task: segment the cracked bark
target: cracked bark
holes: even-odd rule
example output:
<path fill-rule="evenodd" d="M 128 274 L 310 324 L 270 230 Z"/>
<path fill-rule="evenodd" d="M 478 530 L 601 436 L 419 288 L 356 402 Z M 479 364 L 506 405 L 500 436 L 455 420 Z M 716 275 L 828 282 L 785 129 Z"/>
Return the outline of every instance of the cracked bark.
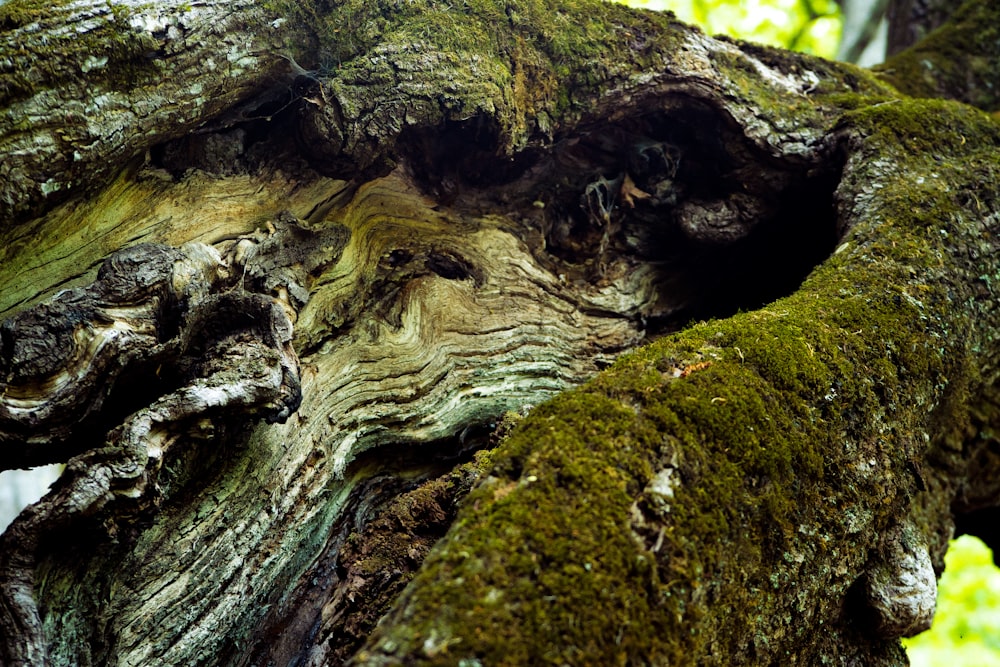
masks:
<path fill-rule="evenodd" d="M 926 626 L 933 606 L 934 579 L 956 519 L 979 533 L 997 497 L 995 466 L 996 122 L 958 103 L 912 100 L 861 70 L 751 45 L 709 39 L 664 17 L 597 3 L 470 5 L 160 3 L 155 7 L 76 3 L 48 12 L 17 1 L 1 5 L 4 174 L 0 311 L 4 383 L 0 436 L 4 468 L 67 460 L 65 477 L 3 535 L 2 616 L 9 664 L 372 664 L 707 663 L 903 664 L 898 638 Z M 107 51 L 76 50 L 62 37 L 70 27 L 102 39 L 125 32 Z M 142 71 L 121 69 L 139 53 Z"/>

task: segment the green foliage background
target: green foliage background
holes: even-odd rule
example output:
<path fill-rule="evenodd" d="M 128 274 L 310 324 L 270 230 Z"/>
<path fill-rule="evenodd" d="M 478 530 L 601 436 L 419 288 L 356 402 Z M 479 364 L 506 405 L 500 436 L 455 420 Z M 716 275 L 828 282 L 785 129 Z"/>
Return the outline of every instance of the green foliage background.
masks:
<path fill-rule="evenodd" d="M 953 541 L 945 559 L 946 569 L 939 582 L 937 610 L 933 627 L 928 632 L 904 641 L 912 667 L 1000 667 L 1000 570 L 993 563 L 991 551 L 979 540 L 970 536 L 963 536 Z M 841 29 L 840 8 L 834 0 L 619 0 L 628 5 L 656 10 L 670 9 L 682 20 L 699 26 L 710 34 L 722 34 L 833 58 L 837 51 Z"/>
<path fill-rule="evenodd" d="M 670 9 L 683 21 L 700 26 L 709 34 L 723 34 L 831 58 L 836 54 L 841 32 L 841 18 L 839 6 L 834 0 L 624 0 L 627 5 L 656 10 Z"/>
<path fill-rule="evenodd" d="M 1000 667 L 1000 571 L 993 563 L 991 551 L 979 539 L 969 536 L 962 536 L 952 542 L 945 559 L 946 569 L 939 582 L 937 611 L 932 629 L 904 642 L 913 667 L 932 667 L 943 665 L 950 667 Z"/>

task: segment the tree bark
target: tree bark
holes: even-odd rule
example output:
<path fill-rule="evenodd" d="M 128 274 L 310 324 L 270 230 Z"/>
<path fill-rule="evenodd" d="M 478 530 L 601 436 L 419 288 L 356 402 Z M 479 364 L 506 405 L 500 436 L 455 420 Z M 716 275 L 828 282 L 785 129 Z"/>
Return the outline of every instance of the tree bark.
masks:
<path fill-rule="evenodd" d="M 889 28 L 887 54 L 892 56 L 914 45 L 946 22 L 951 16 L 966 0 L 892 0 L 888 5 L 888 16 Z"/>
<path fill-rule="evenodd" d="M 998 129 L 990 115 L 956 102 L 913 99 L 864 70 L 753 45 L 712 39 L 663 15 L 588 0 L 550 3 L 158 3 L 156 7 L 76 1 L 48 13 L 17 1 L 0 6 L 4 161 L 0 328 L 0 462 L 5 469 L 66 460 L 68 474 L 0 538 L 0 619 L 8 665 L 297 664 L 906 664 L 898 639 L 927 627 L 934 611 L 935 579 L 956 520 L 997 507 L 996 440 Z M 977 102 L 986 72 L 938 95 Z M 961 16 L 994 10 L 973 1 Z"/>
<path fill-rule="evenodd" d="M 926 31 L 927 37 L 915 45 L 912 40 L 901 42 L 900 46 L 914 44 L 911 48 L 902 51 L 889 47 L 890 58 L 878 69 L 887 81 L 898 87 L 901 92 L 917 97 L 935 97 L 959 100 L 989 111 L 1000 110 L 997 68 L 1000 63 L 996 48 L 996 33 L 985 26 L 995 26 L 999 8 L 989 3 L 951 1 L 931 4 L 935 8 L 915 18 L 904 14 L 891 20 L 893 26 L 911 26 L 922 34 Z M 952 18 L 947 24 L 941 25 L 947 15 Z"/>

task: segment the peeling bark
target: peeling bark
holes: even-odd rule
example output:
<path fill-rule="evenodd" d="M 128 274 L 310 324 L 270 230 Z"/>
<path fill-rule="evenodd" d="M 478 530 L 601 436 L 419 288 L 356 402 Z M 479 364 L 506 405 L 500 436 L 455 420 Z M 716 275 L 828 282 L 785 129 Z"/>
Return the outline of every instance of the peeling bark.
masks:
<path fill-rule="evenodd" d="M 0 459 L 6 468 L 66 460 L 68 474 L 3 535 L 1 597 L 9 664 L 498 664 L 591 663 L 904 664 L 898 638 L 927 626 L 943 554 L 957 518 L 997 507 L 995 466 L 997 285 L 997 125 L 988 115 L 955 103 L 911 99 L 864 70 L 761 47 L 708 38 L 668 17 L 591 2 L 446 5 L 432 3 L 68 5 L 44 20 L 19 1 L 0 6 L 3 23 L 27 47 L 4 46 L 5 163 L 2 289 Z M 43 53 L 29 36 L 65 25 L 128 27 L 128 39 L 153 50 L 157 76 L 113 76 L 83 85 L 84 54 Z M 53 90 L 93 112 L 60 120 Z M 209 68 L 224 53 L 232 67 Z"/>

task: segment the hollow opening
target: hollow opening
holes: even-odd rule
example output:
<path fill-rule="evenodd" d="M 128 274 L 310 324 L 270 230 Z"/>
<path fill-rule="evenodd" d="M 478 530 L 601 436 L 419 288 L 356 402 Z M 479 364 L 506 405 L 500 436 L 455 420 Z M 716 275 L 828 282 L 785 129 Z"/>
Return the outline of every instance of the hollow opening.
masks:
<path fill-rule="evenodd" d="M 795 291 L 811 270 L 832 253 L 837 241 L 834 194 L 844 164 L 835 154 L 777 159 L 746 138 L 739 125 L 725 114 L 699 100 L 684 98 L 670 101 L 670 108 L 611 124 L 584 126 L 544 147 L 533 146 L 513 156 L 498 156 L 496 128 L 485 118 L 450 124 L 443 129 L 411 131 L 401 138 L 398 149 L 415 182 L 442 205 L 474 214 L 501 212 L 526 227 L 524 236 L 541 263 L 568 280 L 599 285 L 644 265 L 657 274 L 659 298 L 643 306 L 641 315 L 650 335 L 678 329 L 691 320 L 724 316 L 758 307 Z"/>

